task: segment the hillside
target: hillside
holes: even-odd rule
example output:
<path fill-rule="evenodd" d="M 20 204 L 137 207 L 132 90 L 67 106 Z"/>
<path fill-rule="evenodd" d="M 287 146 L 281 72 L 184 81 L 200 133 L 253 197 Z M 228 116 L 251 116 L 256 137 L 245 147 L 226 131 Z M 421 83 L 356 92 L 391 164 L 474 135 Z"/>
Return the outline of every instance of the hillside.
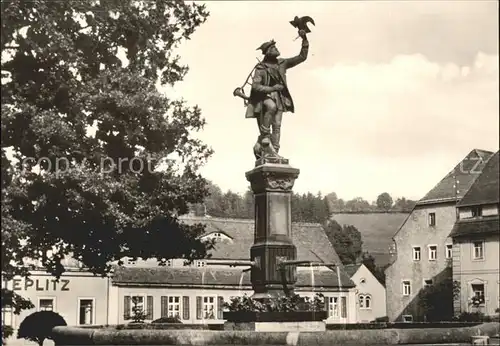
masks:
<path fill-rule="evenodd" d="M 332 219 L 336 220 L 341 225 L 352 225 L 356 227 L 361 234 L 363 242 L 363 251 L 368 251 L 374 256 L 378 265 L 384 265 L 388 263 L 390 258 L 389 249 L 392 243 L 392 237 L 407 217 L 409 213 L 341 213 L 332 215 Z"/>

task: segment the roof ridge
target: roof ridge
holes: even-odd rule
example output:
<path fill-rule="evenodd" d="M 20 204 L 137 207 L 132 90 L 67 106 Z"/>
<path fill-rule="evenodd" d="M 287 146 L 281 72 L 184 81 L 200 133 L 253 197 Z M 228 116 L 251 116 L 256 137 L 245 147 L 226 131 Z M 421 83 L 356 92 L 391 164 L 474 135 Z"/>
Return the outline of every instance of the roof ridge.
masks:
<path fill-rule="evenodd" d="M 192 216 L 188 215 L 184 216 L 184 215 L 179 217 L 180 220 L 197 220 L 221 222 L 233 222 L 249 224 L 253 223 L 256 221 L 254 219 L 238 218 L 226 218 L 222 217 L 202 216 Z M 318 227 L 316 226 L 322 227 L 324 226 L 320 223 L 308 222 L 300 222 L 294 221 L 296 222 L 292 222 L 292 225 L 307 226 Z"/>
<path fill-rule="evenodd" d="M 467 202 L 467 199 L 470 198 L 470 195 L 475 193 L 475 190 L 478 184 L 484 183 L 483 175 L 489 170 L 491 165 L 498 165 L 498 162 L 494 162 L 499 160 L 499 156 L 500 150 L 494 153 L 488 157 L 483 166 L 480 173 L 473 182 L 470 187 L 465 193 L 462 198 L 457 204 L 458 207 L 464 207 L 473 205 L 477 205 L 478 203 Z"/>
<path fill-rule="evenodd" d="M 487 150 L 475 148 L 475 149 L 472 150 L 479 154 L 480 152 L 482 153 L 489 154 L 491 155 L 495 153 L 496 152 L 494 152 Z"/>
<path fill-rule="evenodd" d="M 484 166 L 493 155 L 493 153 L 485 150 L 479 149 L 473 149 L 466 155 L 442 178 L 420 199 L 416 203 L 426 202 L 431 200 L 435 200 L 438 198 L 434 198 L 426 197 L 434 193 L 434 195 L 441 185 L 444 185 L 451 175 L 456 177 L 461 175 L 461 182 L 464 177 L 470 177 L 471 181 L 469 186 L 463 186 L 466 190 L 462 195 L 462 197 L 456 196 L 460 199 L 465 195 L 472 185 L 477 178 L 478 175 L 472 175 L 472 170 L 463 175 L 463 166 L 466 161 L 470 159 L 473 154 L 477 156 Z M 486 160 L 483 154 L 487 154 Z M 452 198 L 448 196 L 444 198 Z"/>

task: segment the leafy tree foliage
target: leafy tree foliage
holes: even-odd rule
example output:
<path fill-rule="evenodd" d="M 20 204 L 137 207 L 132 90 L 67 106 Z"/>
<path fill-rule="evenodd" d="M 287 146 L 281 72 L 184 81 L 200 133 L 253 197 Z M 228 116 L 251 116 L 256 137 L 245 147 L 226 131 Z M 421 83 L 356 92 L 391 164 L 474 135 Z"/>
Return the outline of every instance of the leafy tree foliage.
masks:
<path fill-rule="evenodd" d="M 460 283 L 451 279 L 451 270 L 449 270 L 449 277 L 439 281 L 432 285 L 425 287 L 420 293 L 420 304 L 424 311 L 427 321 L 431 322 L 436 321 L 451 321 L 454 316 L 453 302 L 459 298 L 460 294 Z"/>
<path fill-rule="evenodd" d="M 324 223 L 329 217 L 329 213 L 327 201 L 321 194 L 319 191 L 315 196 L 311 193 L 299 195 L 301 194 L 292 194 L 292 200 L 291 204 L 292 222 L 297 222 Z"/>
<path fill-rule="evenodd" d="M 369 253 L 368 252 L 364 252 L 362 256 L 361 261 L 372 273 L 377 279 L 381 284 L 385 286 L 385 269 L 390 265 L 388 264 L 385 266 L 381 266 L 377 265 L 375 258 Z"/>
<path fill-rule="evenodd" d="M 381 210 L 385 211 L 389 211 L 393 205 L 393 200 L 391 196 L 386 192 L 380 194 L 377 198 L 376 204 L 378 209 Z"/>
<path fill-rule="evenodd" d="M 337 197 L 337 195 L 335 192 L 331 192 L 325 196 L 325 199 L 327 204 L 328 210 L 330 215 L 336 212 L 340 212 L 344 210 L 345 208 L 345 203 L 343 199 Z"/>
<path fill-rule="evenodd" d="M 396 201 L 395 201 L 392 209 L 396 211 L 398 211 L 411 212 L 411 211 L 414 207 L 416 203 L 415 201 L 409 200 L 408 200 L 404 197 L 400 198 L 397 198 Z"/>
<path fill-rule="evenodd" d="M 18 330 L 18 338 L 23 338 L 38 343 L 38 345 L 42 346 L 45 339 L 51 339 L 52 329 L 57 326 L 65 326 L 67 325 L 63 317 L 57 313 L 52 311 L 38 311 L 27 316 L 21 323 Z"/>
<path fill-rule="evenodd" d="M 340 259 L 343 264 L 355 264 L 362 254 L 362 241 L 360 232 L 353 225 L 346 225 L 342 226 L 332 219 L 325 228 L 326 234 L 338 255 L 339 255 Z"/>
<path fill-rule="evenodd" d="M 360 197 L 358 197 L 353 199 L 346 202 L 344 211 L 357 212 L 369 211 L 373 210 L 369 202 Z"/>
<path fill-rule="evenodd" d="M 102 1 L 86 0 L 64 1 L 30 1 L 12 0 L 1 3 L 1 49 L 9 58 L 2 58 L 1 129 L 2 177 L 2 278 L 8 280 L 17 275 L 28 275 L 23 258 L 40 259 L 49 272 L 58 277 L 64 270 L 60 260 L 69 254 L 81 261 L 94 273 L 105 275 L 109 269 L 109 263 L 125 256 L 164 259 L 182 257 L 190 259 L 204 257 L 210 244 L 202 243 L 197 237 L 203 229 L 202 225 L 186 226 L 179 222 L 178 216 L 187 212 L 189 203 L 199 203 L 207 193 L 206 182 L 197 171 L 211 154 L 211 149 L 191 135 L 202 128 L 205 122 L 198 107 L 188 107 L 184 101 L 172 99 L 157 90 L 157 85 L 172 86 L 183 78 L 187 71 L 173 51 L 183 39 L 188 39 L 208 15 L 203 5 L 172 1 Z M 18 310 L 27 306 L 12 294 L 5 300 L 2 293 L 2 307 L 9 305 Z M 120 51 L 127 58 L 125 63 L 118 58 Z M 8 150 L 14 158 L 9 160 Z"/>

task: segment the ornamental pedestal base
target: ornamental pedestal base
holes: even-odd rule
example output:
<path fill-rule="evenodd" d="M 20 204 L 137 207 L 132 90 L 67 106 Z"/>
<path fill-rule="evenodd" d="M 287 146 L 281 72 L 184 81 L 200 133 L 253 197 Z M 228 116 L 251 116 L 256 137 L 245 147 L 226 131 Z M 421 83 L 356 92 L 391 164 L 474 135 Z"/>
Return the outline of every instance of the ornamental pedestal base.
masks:
<path fill-rule="evenodd" d="M 270 299 L 280 295 L 291 295 L 296 279 L 296 270 L 293 266 L 285 267 L 279 265 L 283 260 L 296 260 L 296 248 L 292 241 L 291 234 L 291 203 L 292 189 L 300 171 L 287 164 L 279 164 L 265 163 L 246 173 L 247 180 L 251 183 L 251 187 L 255 198 L 255 220 L 254 243 L 251 249 L 251 260 L 256 263 L 251 272 L 251 280 L 254 293 L 253 299 Z"/>

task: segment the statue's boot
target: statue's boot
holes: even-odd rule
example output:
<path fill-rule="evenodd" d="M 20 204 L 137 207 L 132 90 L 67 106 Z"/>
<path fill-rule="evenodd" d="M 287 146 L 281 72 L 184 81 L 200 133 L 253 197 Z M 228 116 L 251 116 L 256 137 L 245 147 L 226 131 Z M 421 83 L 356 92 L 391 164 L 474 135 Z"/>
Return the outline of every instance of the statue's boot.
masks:
<path fill-rule="evenodd" d="M 262 150 L 263 156 L 271 158 L 280 158 L 280 157 L 274 148 L 269 138 L 270 137 L 264 137 L 261 141 Z"/>

